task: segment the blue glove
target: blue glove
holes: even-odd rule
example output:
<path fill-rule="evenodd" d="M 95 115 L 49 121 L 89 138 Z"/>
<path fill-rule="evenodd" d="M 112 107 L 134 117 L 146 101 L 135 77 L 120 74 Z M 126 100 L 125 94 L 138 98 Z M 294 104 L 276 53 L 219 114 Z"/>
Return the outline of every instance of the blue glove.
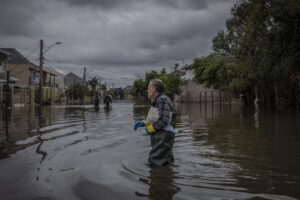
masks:
<path fill-rule="evenodd" d="M 146 124 L 142 121 L 138 121 L 140 122 L 136 122 L 134 126 L 134 130 L 136 130 L 138 128 L 146 126 L 144 125 Z"/>

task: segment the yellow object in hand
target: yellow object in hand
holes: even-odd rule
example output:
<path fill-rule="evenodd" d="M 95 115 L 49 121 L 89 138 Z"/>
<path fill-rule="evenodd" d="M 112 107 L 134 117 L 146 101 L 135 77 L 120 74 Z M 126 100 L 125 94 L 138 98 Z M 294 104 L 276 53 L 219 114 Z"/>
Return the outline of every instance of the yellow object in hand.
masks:
<path fill-rule="evenodd" d="M 146 121 L 143 121 L 145 125 L 146 128 L 148 126 L 152 124 Z"/>
<path fill-rule="evenodd" d="M 155 131 L 155 130 L 152 124 L 151 124 L 147 126 L 146 125 L 147 132 L 150 133 L 154 133 Z"/>

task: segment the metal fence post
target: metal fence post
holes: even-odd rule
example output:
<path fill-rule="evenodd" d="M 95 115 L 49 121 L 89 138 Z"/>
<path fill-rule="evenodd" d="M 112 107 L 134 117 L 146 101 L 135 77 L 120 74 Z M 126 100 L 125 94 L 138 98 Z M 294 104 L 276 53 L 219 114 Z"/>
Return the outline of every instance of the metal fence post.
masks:
<path fill-rule="evenodd" d="M 2 107 L 3 101 L 3 87 L 1 83 L 0 88 L 0 103 Z"/>

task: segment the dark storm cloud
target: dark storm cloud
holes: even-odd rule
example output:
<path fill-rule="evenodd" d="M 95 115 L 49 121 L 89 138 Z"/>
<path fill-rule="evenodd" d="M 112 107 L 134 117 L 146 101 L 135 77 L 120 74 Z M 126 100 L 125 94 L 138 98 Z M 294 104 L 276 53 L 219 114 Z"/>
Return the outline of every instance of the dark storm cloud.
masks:
<path fill-rule="evenodd" d="M 9 47 L 23 47 L 38 43 L 39 39 L 44 39 L 46 48 L 57 41 L 62 41 L 62 45 L 52 48 L 45 56 L 48 65 L 54 62 L 67 71 L 79 71 L 84 66 L 117 79 L 118 73 L 120 77 L 131 77 L 135 74 L 141 74 L 152 69 L 172 66 L 176 63 L 185 60 L 193 60 L 193 58 L 209 54 L 213 36 L 224 27 L 225 21 L 235 0 L 103 0 L 54 0 L 50 1 L 42 0 L 2 0 L 0 7 L 0 46 Z M 36 62 L 38 55 L 38 48 L 29 59 Z M 31 50 L 26 51 L 21 53 L 28 54 Z"/>
<path fill-rule="evenodd" d="M 70 5 L 81 6 L 97 6 L 104 9 L 116 9 L 132 7 L 136 6 L 138 4 L 147 5 L 151 5 L 162 6 L 177 9 L 194 9 L 198 10 L 205 9 L 208 7 L 208 3 L 225 1 L 225 2 L 230 0 L 125 0 L 127 1 L 121 0 L 63 0 L 69 3 Z"/>
<path fill-rule="evenodd" d="M 38 30 L 43 28 L 39 22 L 35 20 L 34 16 L 38 13 L 43 11 L 44 9 L 42 5 L 39 1 L 35 0 L 28 1 L 20 0 L 1 0 L 0 9 L 0 22 L 1 26 L 0 31 L 0 35 L 30 36 L 34 36 Z"/>

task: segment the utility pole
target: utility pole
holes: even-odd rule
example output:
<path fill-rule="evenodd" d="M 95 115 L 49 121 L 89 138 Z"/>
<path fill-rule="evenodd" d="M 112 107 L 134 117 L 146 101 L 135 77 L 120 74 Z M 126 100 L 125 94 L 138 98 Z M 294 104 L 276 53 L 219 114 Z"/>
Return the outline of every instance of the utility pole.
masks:
<path fill-rule="evenodd" d="M 40 106 L 44 103 L 42 102 L 43 100 L 42 96 L 43 96 L 42 92 L 43 84 L 43 41 L 41 38 L 40 43 L 40 72 L 39 87 L 39 102 Z"/>
<path fill-rule="evenodd" d="M 86 87 L 86 67 L 84 67 L 83 83 L 83 86 Z M 83 93 L 82 104 L 84 105 L 85 104 L 85 100 L 86 90 L 84 89 Z"/>
<path fill-rule="evenodd" d="M 86 67 L 84 67 L 83 81 L 84 85 L 86 84 Z"/>

